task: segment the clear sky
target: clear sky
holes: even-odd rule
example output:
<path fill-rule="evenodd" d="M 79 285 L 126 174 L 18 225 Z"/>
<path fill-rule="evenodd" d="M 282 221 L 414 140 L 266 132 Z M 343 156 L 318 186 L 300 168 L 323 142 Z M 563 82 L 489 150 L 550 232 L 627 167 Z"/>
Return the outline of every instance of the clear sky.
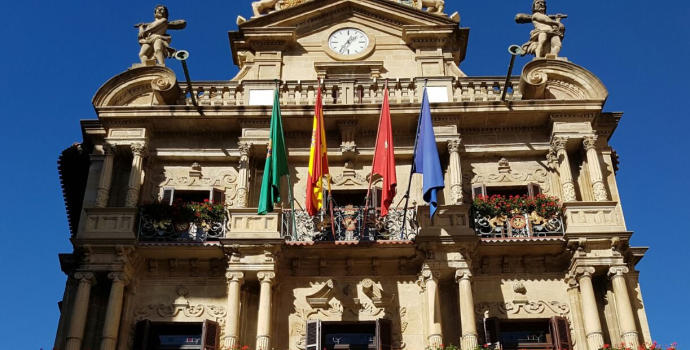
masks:
<path fill-rule="evenodd" d="M 60 151 L 81 139 L 79 120 L 96 118 L 90 100 L 100 85 L 138 60 L 135 23 L 151 20 L 155 1 L 144 0 L 52 1 L 21 0 L 3 2 L 0 92 L 3 168 L 0 172 L 1 214 L 0 276 L 1 328 L 0 349 L 51 349 L 58 321 L 57 301 L 61 300 L 66 276 L 60 271 L 57 254 L 72 251 L 56 166 Z M 637 0 L 548 0 L 549 13 L 569 13 L 562 55 L 595 73 L 611 92 L 605 110 L 626 112 L 611 142 L 621 157 L 621 168 L 617 177 L 628 227 L 634 234 L 632 245 L 652 247 L 638 267 L 653 337 L 663 343 L 679 342 L 681 347 L 690 346 L 690 279 L 688 246 L 690 242 L 689 139 L 690 116 L 686 109 L 690 95 L 689 53 L 690 3 L 680 0 L 658 2 Z M 188 28 L 173 35 L 173 47 L 190 50 L 189 66 L 193 80 L 229 80 L 236 71 L 230 55 L 227 31 L 236 29 L 235 19 L 239 13 L 248 18 L 252 14 L 249 0 L 166 1 L 173 19 L 187 19 Z M 448 13 L 460 11 L 462 26 L 471 28 L 467 58 L 460 66 L 469 76 L 505 75 L 508 63 L 507 46 L 527 41 L 530 26 L 516 24 L 512 19 L 517 12 L 529 12 L 532 0 L 446 0 Z M 517 60 L 516 74 L 528 59 Z M 169 65 L 180 72 L 179 62 L 169 61 Z"/>

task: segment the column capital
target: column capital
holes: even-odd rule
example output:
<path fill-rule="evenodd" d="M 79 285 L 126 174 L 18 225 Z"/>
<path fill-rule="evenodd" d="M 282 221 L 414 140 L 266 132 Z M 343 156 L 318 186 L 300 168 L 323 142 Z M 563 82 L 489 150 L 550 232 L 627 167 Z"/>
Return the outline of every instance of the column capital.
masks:
<path fill-rule="evenodd" d="M 551 145 L 552 149 L 553 149 L 558 152 L 558 151 L 565 150 L 568 141 L 568 137 L 560 136 L 554 136 L 551 141 Z"/>
<path fill-rule="evenodd" d="M 579 285 L 576 274 L 568 273 L 565 278 L 565 281 L 568 286 L 567 289 L 569 290 L 574 289 L 578 289 L 579 287 Z"/>
<path fill-rule="evenodd" d="M 592 276 L 595 272 L 595 268 L 591 266 L 580 266 L 582 267 L 577 267 L 573 272 L 573 273 L 575 277 L 578 281 L 583 277 L 592 277 Z"/>
<path fill-rule="evenodd" d="M 257 273 L 257 277 L 261 283 L 272 283 L 276 276 L 275 272 L 271 271 L 261 271 Z"/>
<path fill-rule="evenodd" d="M 462 140 L 459 138 L 455 139 L 451 139 L 447 141 L 447 145 L 449 152 L 454 153 L 456 153 L 460 151 L 460 147 L 462 143 Z"/>
<path fill-rule="evenodd" d="M 91 272 L 75 272 L 73 276 L 76 280 L 80 280 L 79 281 L 84 283 L 95 284 L 96 280 L 95 279 L 95 275 Z"/>
<path fill-rule="evenodd" d="M 469 270 L 465 269 L 457 269 L 455 273 L 455 279 L 458 283 L 462 280 L 470 280 L 472 276 L 472 274 Z"/>
<path fill-rule="evenodd" d="M 229 271 L 230 272 L 226 272 L 225 276 L 228 283 L 230 282 L 234 282 L 243 283 L 244 279 L 244 274 L 243 272 Z"/>
<path fill-rule="evenodd" d="M 115 145 L 106 142 L 101 145 L 102 149 L 104 155 L 108 156 L 109 155 L 114 155 L 116 147 Z"/>
<path fill-rule="evenodd" d="M 607 275 L 608 273 L 609 278 L 619 277 L 620 276 L 621 277 L 626 274 L 629 273 L 629 268 L 626 266 L 622 265 L 620 266 L 611 266 L 609 269 Z"/>
<path fill-rule="evenodd" d="M 583 139 L 583 145 L 585 149 L 586 150 L 595 149 L 595 147 L 598 137 L 597 135 L 592 135 L 588 136 L 585 136 Z"/>
<path fill-rule="evenodd" d="M 136 143 L 132 143 L 130 146 L 131 152 L 132 150 L 133 155 L 139 156 L 141 157 L 145 155 L 146 151 L 146 145 L 143 143 L 138 142 Z"/>
<path fill-rule="evenodd" d="M 120 271 L 114 271 L 116 272 L 111 272 L 108 274 L 108 278 L 112 280 L 114 282 L 118 281 L 122 282 L 126 285 L 130 283 L 131 281 L 131 277 L 128 273 Z"/>

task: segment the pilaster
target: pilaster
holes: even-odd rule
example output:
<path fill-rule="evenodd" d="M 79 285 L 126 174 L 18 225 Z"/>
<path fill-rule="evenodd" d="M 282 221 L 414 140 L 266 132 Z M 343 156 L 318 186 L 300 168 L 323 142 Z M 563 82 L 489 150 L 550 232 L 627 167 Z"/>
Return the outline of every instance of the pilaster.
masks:
<path fill-rule="evenodd" d="M 566 147 L 568 141 L 568 137 L 554 137 L 552 140 L 552 147 L 558 158 L 560 180 L 561 184 L 562 198 L 564 202 L 575 201 L 576 199 L 576 192 L 569 160 Z"/>
<path fill-rule="evenodd" d="M 236 349 L 239 345 L 239 332 L 240 326 L 239 322 L 240 310 L 240 288 L 244 280 L 244 273 L 240 272 L 227 272 L 225 276 L 227 281 L 227 312 L 225 330 L 225 337 L 223 340 L 223 349 Z"/>
<path fill-rule="evenodd" d="M 95 206 L 99 208 L 103 208 L 107 206 L 112 179 L 113 166 L 114 160 L 114 147 L 106 143 L 102 146 L 103 150 L 103 159 L 97 192 L 97 198 L 96 196 Z"/>
<path fill-rule="evenodd" d="M 130 146 L 133 156 L 131 170 L 129 178 L 128 187 L 125 205 L 127 207 L 132 208 L 137 206 L 139 199 L 139 195 L 141 184 L 143 158 L 144 158 L 146 151 L 146 147 L 144 143 L 132 143 Z"/>
<path fill-rule="evenodd" d="M 461 139 L 450 139 L 447 143 L 449 154 L 449 179 L 452 198 L 454 204 L 462 204 L 464 199 L 463 197 L 462 174 L 460 153 Z"/>
<path fill-rule="evenodd" d="M 427 308 L 427 333 L 427 347 L 434 349 L 439 348 L 443 341 L 439 298 L 438 285 L 438 281 L 439 275 L 437 271 L 433 271 L 429 266 L 425 264 L 422 269 L 419 278 L 419 282 L 426 294 Z"/>
<path fill-rule="evenodd" d="M 472 350 L 478 348 L 478 335 L 476 327 L 476 321 L 475 317 L 473 295 L 471 281 L 472 276 L 469 270 L 460 269 L 455 272 L 455 279 L 459 286 L 459 297 L 461 324 L 461 330 L 462 332 L 460 341 L 462 350 Z"/>
<path fill-rule="evenodd" d="M 244 208 L 248 207 L 249 189 L 249 182 L 250 160 L 252 153 L 253 145 L 248 142 L 239 142 L 238 147 L 240 154 L 238 177 L 237 202 L 237 206 Z"/>

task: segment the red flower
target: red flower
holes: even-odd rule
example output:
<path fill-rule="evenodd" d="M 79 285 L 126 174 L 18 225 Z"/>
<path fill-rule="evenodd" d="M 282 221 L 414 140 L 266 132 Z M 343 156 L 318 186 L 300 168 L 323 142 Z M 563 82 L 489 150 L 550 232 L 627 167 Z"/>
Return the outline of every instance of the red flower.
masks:
<path fill-rule="evenodd" d="M 609 349 L 610 347 L 610 345 L 608 344 L 604 344 L 603 348 L 605 349 Z"/>

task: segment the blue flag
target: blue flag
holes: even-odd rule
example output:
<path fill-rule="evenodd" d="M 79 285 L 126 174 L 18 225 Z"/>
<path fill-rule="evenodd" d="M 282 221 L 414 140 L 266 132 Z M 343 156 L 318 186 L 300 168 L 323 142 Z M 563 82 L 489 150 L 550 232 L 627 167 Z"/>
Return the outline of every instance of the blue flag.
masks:
<path fill-rule="evenodd" d="M 413 173 L 420 173 L 423 177 L 423 198 L 430 206 L 430 217 L 433 217 L 438 207 L 437 192 L 444 188 L 444 179 L 437 148 L 433 127 L 427 93 L 425 87 L 423 93 L 423 99 L 420 113 L 418 121 L 416 147 L 414 153 Z"/>

